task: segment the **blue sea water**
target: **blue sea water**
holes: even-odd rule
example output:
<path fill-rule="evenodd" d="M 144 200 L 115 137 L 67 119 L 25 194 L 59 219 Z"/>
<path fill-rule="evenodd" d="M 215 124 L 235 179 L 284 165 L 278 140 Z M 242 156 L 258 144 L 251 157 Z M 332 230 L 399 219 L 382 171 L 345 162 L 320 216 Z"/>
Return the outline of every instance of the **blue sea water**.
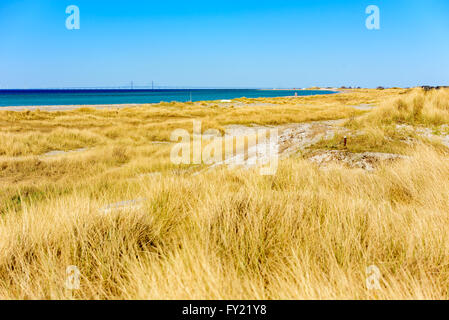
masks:
<path fill-rule="evenodd" d="M 296 92 L 298 96 L 304 96 L 320 94 L 331 94 L 335 91 L 299 90 L 268 90 L 246 89 L 166 89 L 144 90 L 140 89 L 136 90 L 96 90 L 90 89 L 88 90 L 0 90 L 0 107 L 11 106 L 38 106 L 61 105 L 96 105 L 119 104 L 139 104 L 177 101 L 179 102 L 196 101 L 219 100 L 240 98 L 244 97 L 249 98 L 294 96 Z"/>

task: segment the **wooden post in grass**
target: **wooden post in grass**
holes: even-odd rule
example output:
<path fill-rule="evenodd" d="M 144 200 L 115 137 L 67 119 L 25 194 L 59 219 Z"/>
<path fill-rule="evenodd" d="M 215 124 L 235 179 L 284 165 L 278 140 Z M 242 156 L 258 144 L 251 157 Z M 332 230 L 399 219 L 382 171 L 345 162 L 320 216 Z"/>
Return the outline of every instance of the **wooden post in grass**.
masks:
<path fill-rule="evenodd" d="M 344 146 L 346 149 L 347 145 L 347 136 L 344 136 Z"/>

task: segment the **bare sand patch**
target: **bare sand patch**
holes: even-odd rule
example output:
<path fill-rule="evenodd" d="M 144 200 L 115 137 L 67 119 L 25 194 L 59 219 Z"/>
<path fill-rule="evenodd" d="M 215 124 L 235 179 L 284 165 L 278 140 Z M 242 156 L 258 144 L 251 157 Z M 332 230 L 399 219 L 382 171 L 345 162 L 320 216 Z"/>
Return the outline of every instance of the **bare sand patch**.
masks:
<path fill-rule="evenodd" d="M 449 148 L 449 132 L 448 127 L 447 125 L 443 125 L 437 128 L 438 133 L 440 134 L 436 134 L 435 131 L 430 128 L 424 127 L 414 127 L 410 125 L 404 124 L 399 124 L 395 126 L 399 130 L 405 130 L 405 131 L 414 133 L 419 136 L 426 139 L 435 140 L 440 142 L 445 146 Z"/>

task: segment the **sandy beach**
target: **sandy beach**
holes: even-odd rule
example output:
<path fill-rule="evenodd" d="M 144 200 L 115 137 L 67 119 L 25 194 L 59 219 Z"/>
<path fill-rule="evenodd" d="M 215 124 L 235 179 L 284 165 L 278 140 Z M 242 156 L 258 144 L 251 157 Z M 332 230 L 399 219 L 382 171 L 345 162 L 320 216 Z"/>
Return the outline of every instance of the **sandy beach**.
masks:
<path fill-rule="evenodd" d="M 97 109 L 118 108 L 122 108 L 133 107 L 138 106 L 143 104 L 103 104 L 101 105 L 60 105 L 38 106 L 12 106 L 0 107 L 0 111 L 15 111 L 19 112 L 26 111 L 34 111 L 38 110 L 47 111 L 68 111 L 80 108 L 93 108 Z"/>

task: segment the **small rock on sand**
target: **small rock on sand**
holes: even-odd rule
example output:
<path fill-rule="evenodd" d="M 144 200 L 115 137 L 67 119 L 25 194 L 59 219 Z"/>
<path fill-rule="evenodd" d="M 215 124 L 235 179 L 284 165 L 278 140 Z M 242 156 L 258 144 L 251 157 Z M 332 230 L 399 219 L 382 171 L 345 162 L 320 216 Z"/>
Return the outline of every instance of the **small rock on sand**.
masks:
<path fill-rule="evenodd" d="M 79 149 L 68 151 L 55 150 L 48 152 L 44 154 L 42 155 L 48 157 L 49 157 L 61 155 L 70 153 L 75 152 L 83 152 L 89 150 L 86 148 L 79 148 Z"/>

